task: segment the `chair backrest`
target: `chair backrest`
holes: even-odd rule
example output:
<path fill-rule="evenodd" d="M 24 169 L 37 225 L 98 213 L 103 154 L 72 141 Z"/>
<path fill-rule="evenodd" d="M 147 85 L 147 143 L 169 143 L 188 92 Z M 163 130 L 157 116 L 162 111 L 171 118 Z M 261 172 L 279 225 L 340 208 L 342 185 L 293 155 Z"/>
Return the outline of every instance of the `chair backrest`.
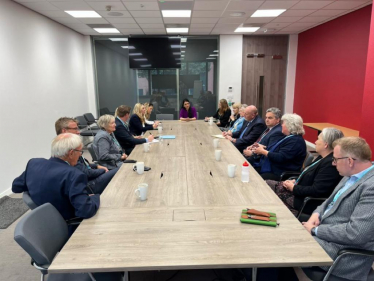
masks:
<path fill-rule="evenodd" d="M 307 151 L 307 154 L 304 162 L 303 167 L 305 167 L 311 164 L 314 158 L 314 157 L 311 153 Z"/>
<path fill-rule="evenodd" d="M 54 206 L 49 203 L 46 203 L 34 209 L 34 210 L 27 214 L 20 220 L 15 229 L 14 236 L 15 241 L 25 250 L 36 263 L 38 265 L 48 267 L 57 253 L 67 241 L 69 237 L 68 234 L 68 227 L 64 219 Z"/>
<path fill-rule="evenodd" d="M 29 192 L 25 191 L 23 193 L 23 200 L 26 205 L 32 210 L 38 207 L 31 198 Z"/>
<path fill-rule="evenodd" d="M 92 145 L 92 143 L 89 143 L 87 147 L 89 152 L 91 156 L 93 161 L 98 161 L 97 156 L 94 149 Z"/>
<path fill-rule="evenodd" d="M 107 108 L 101 108 L 100 111 L 100 116 L 103 115 L 107 114 L 111 114 L 110 110 Z"/>
<path fill-rule="evenodd" d="M 195 112 L 197 113 L 197 118 L 196 118 L 198 121 L 199 117 L 199 112 Z"/>
<path fill-rule="evenodd" d="M 75 118 L 78 122 L 79 129 L 80 128 L 85 128 L 89 125 L 88 124 L 86 120 L 83 116 L 76 116 Z"/>
<path fill-rule="evenodd" d="M 174 118 L 173 114 L 156 114 L 156 120 L 173 120 Z"/>
<path fill-rule="evenodd" d="M 83 116 L 89 125 L 96 123 L 96 121 L 92 113 L 85 113 Z"/>

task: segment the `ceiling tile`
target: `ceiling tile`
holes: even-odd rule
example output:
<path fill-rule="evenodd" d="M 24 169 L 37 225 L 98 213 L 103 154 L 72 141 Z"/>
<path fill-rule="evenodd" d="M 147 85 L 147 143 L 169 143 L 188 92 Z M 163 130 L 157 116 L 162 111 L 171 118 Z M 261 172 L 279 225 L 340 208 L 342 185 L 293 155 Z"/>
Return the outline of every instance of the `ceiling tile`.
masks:
<path fill-rule="evenodd" d="M 353 9 L 362 5 L 366 3 L 368 1 L 337 1 L 323 8 L 326 9 Z"/>
<path fill-rule="evenodd" d="M 212 30 L 212 28 L 208 28 L 196 29 L 191 28 L 189 32 L 190 34 L 195 33 L 202 33 L 206 34 L 204 33 L 209 34 Z"/>
<path fill-rule="evenodd" d="M 227 4 L 227 1 L 198 1 L 200 2 L 195 2 L 194 9 L 195 10 L 209 10 L 222 11 L 226 8 Z"/>
<path fill-rule="evenodd" d="M 290 17 L 297 16 L 306 16 L 316 11 L 317 10 L 288 10 L 286 11 L 280 15 L 280 17 L 287 16 L 292 16 Z"/>
<path fill-rule="evenodd" d="M 191 24 L 190 26 L 191 30 L 192 28 L 197 29 L 208 28 L 212 28 L 216 25 L 214 24 Z"/>
<path fill-rule="evenodd" d="M 54 21 L 64 24 L 67 23 L 83 23 L 78 20 L 79 19 L 74 18 L 53 18 Z"/>
<path fill-rule="evenodd" d="M 232 17 L 230 18 L 220 18 L 218 22 L 219 23 L 244 23 L 247 18 L 248 17 Z"/>
<path fill-rule="evenodd" d="M 140 0 L 120 0 L 124 3 L 133 2 L 137 2 Z M 158 2 L 158 0 L 147 0 L 147 2 Z M 173 0 L 175 1 L 177 0 Z"/>
<path fill-rule="evenodd" d="M 304 27 L 302 28 L 310 27 L 316 25 L 316 23 L 311 23 L 297 22 L 298 23 L 294 23 L 288 26 L 291 27 Z"/>
<path fill-rule="evenodd" d="M 290 23 L 275 23 L 271 22 L 273 23 L 269 23 L 263 26 L 265 28 L 273 28 L 280 29 L 290 25 Z"/>
<path fill-rule="evenodd" d="M 200 17 L 204 18 L 209 17 L 220 17 L 222 13 L 222 11 L 195 11 L 195 9 L 192 13 L 192 17 Z"/>
<path fill-rule="evenodd" d="M 164 25 L 165 24 L 157 24 L 141 23 L 143 24 L 139 24 L 142 29 L 160 29 L 165 28 Z"/>
<path fill-rule="evenodd" d="M 209 35 L 212 33 L 205 31 L 191 31 L 190 30 L 189 35 Z"/>
<path fill-rule="evenodd" d="M 157 2 L 126 2 L 124 4 L 128 10 L 133 11 L 149 11 L 156 10 L 156 11 L 160 10 Z"/>
<path fill-rule="evenodd" d="M 142 30 L 140 29 L 119 29 L 119 31 L 123 34 L 144 34 Z"/>
<path fill-rule="evenodd" d="M 192 10 L 193 8 L 194 2 L 192 1 L 161 1 L 160 0 L 159 5 L 160 10 Z"/>
<path fill-rule="evenodd" d="M 285 23 L 290 23 L 295 22 L 301 19 L 303 17 L 279 17 L 275 18 L 272 22 Z"/>
<path fill-rule="evenodd" d="M 272 21 L 273 19 L 274 21 L 274 18 L 270 18 L 271 17 L 267 18 L 249 18 L 244 22 L 247 23 L 267 23 Z"/>
<path fill-rule="evenodd" d="M 85 0 L 85 2 L 121 2 L 121 0 Z M 54 1 L 59 1 L 57 0 L 53 0 Z M 49 1 L 53 1 L 51 0 L 49 0 Z"/>
<path fill-rule="evenodd" d="M 227 10 L 238 11 L 255 10 L 259 8 L 265 1 L 231 1 L 227 7 L 226 11 Z"/>
<path fill-rule="evenodd" d="M 70 27 L 74 29 L 89 29 L 91 28 L 86 25 L 87 24 L 79 23 L 81 24 L 71 23 L 64 23 L 64 25 Z"/>
<path fill-rule="evenodd" d="M 58 11 L 59 9 L 55 6 L 47 2 L 42 2 L 34 3 L 30 2 L 32 3 L 23 3 L 21 4 L 33 10 L 38 11 L 54 11 L 52 10 Z"/>
<path fill-rule="evenodd" d="M 108 24 L 108 21 L 102 18 L 82 18 L 80 19 L 79 19 L 82 23 L 89 24 Z"/>
<path fill-rule="evenodd" d="M 111 6 L 111 10 L 109 11 L 122 11 L 126 10 L 125 6 L 120 2 L 88 2 L 89 6 L 91 6 L 94 10 L 99 11 L 107 11 L 106 6 Z"/>
<path fill-rule="evenodd" d="M 13 0 L 13 1 L 21 3 L 32 2 L 47 2 L 47 0 Z"/>
<path fill-rule="evenodd" d="M 259 9 L 288 9 L 290 8 L 299 2 L 300 1 L 265 1 L 265 3 L 260 6 Z"/>
<path fill-rule="evenodd" d="M 231 15 L 231 14 L 241 12 L 239 13 L 244 13 L 244 15 L 239 17 L 249 17 L 257 10 L 253 10 L 239 11 L 241 10 L 234 11 L 230 10 L 226 10 L 226 11 L 222 13 L 221 17 L 227 17 L 236 18 L 232 16 Z"/>
<path fill-rule="evenodd" d="M 301 1 L 297 4 L 295 5 L 290 9 L 320 9 L 334 2 L 332 1 Z"/>
<path fill-rule="evenodd" d="M 92 9 L 87 3 L 79 1 L 74 1 L 76 2 L 71 1 L 69 2 L 51 2 L 54 6 L 62 10 L 92 10 Z"/>
<path fill-rule="evenodd" d="M 73 18 L 72 16 L 63 11 L 37 11 L 40 13 L 46 16 L 53 18 Z"/>
<path fill-rule="evenodd" d="M 151 18 L 157 17 L 161 17 L 161 15 L 160 11 L 131 11 L 132 16 L 136 18 L 140 18 L 141 17 L 146 18 L 150 17 Z"/>
<path fill-rule="evenodd" d="M 191 21 L 191 23 L 217 23 L 219 19 L 220 18 L 192 18 Z"/>
<path fill-rule="evenodd" d="M 191 19 L 189 18 L 163 18 L 164 23 L 165 23 L 172 24 L 170 23 L 177 24 L 189 24 Z"/>
<path fill-rule="evenodd" d="M 340 14 L 345 13 L 348 11 L 346 10 L 319 10 L 311 14 L 309 15 L 311 16 L 336 16 Z"/>
<path fill-rule="evenodd" d="M 77 31 L 79 33 L 83 35 L 99 35 L 101 34 L 93 30 L 89 31 L 91 30 L 74 30 Z"/>
<path fill-rule="evenodd" d="M 97 11 L 99 15 L 103 16 L 101 17 L 110 18 L 117 18 L 132 17 L 130 13 L 127 11 L 117 11 L 117 13 L 121 13 L 123 15 L 119 16 L 113 16 L 108 14 L 111 12 L 103 11 Z"/>
<path fill-rule="evenodd" d="M 107 18 L 106 20 L 110 22 L 111 23 L 132 23 L 128 20 L 133 18 L 131 18 Z"/>
<path fill-rule="evenodd" d="M 164 29 L 145 29 L 143 30 L 145 34 L 166 34 L 166 30 Z"/>
<path fill-rule="evenodd" d="M 300 31 L 306 28 L 304 27 L 286 27 L 281 30 L 283 31 Z"/>
<path fill-rule="evenodd" d="M 331 17 L 315 17 L 310 16 L 302 18 L 299 22 L 305 22 L 314 23 L 323 22 L 330 18 Z"/>
<path fill-rule="evenodd" d="M 115 23 L 112 25 L 118 29 L 139 29 L 139 25 L 132 23 L 133 24 L 129 23 Z"/>
<path fill-rule="evenodd" d="M 137 18 L 135 19 L 137 23 L 163 23 L 163 22 L 162 18 Z"/>

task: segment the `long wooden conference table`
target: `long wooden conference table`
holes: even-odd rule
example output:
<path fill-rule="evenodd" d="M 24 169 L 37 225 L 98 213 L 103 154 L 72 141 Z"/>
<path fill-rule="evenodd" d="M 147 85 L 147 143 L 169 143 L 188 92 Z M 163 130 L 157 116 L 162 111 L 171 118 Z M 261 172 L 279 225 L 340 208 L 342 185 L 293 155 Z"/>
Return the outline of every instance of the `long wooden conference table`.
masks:
<path fill-rule="evenodd" d="M 227 140 L 220 140 L 219 149 L 223 150 L 221 162 L 215 160 L 212 135 L 220 134 L 218 127 L 202 121 L 187 122 L 173 121 L 163 121 L 163 135 L 176 135 L 175 139 L 165 140 L 161 143 L 152 144 L 149 152 L 144 152 L 141 145 L 137 146 L 130 155 L 131 159 L 143 162 L 152 169 L 140 175 L 133 171 L 133 164 L 123 164 L 102 195 L 100 208 L 93 218 L 84 220 L 49 268 L 49 273 L 109 272 L 126 271 L 224 268 L 245 268 L 332 265 L 332 260 L 285 206 L 251 166 L 250 169 L 250 183 L 241 183 L 241 166 L 245 160 L 239 151 Z M 279 227 L 272 227 L 248 224 L 243 224 L 239 221 L 241 209 L 252 208 L 277 214 Z M 140 201 L 134 193 L 139 183 L 148 183 L 148 200 Z M 227 164 L 237 164 L 235 178 L 229 178 L 227 174 Z M 152 131 L 156 136 L 158 131 Z"/>

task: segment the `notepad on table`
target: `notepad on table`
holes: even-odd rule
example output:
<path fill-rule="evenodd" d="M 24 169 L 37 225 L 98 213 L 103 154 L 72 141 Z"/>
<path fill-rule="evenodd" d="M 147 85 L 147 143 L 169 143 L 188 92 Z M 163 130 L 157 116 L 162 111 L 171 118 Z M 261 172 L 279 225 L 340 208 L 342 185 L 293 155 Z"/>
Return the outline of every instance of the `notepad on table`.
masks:
<path fill-rule="evenodd" d="M 177 137 L 174 135 L 163 135 L 159 137 L 162 137 L 162 139 L 174 139 Z"/>
<path fill-rule="evenodd" d="M 223 139 L 226 138 L 224 136 L 220 135 L 212 135 L 212 137 Z"/>

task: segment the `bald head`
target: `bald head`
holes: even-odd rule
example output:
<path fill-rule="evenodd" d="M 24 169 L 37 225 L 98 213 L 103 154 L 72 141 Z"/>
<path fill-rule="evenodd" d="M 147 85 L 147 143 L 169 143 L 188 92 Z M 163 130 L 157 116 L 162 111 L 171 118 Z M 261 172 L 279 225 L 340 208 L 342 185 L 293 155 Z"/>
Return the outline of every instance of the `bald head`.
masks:
<path fill-rule="evenodd" d="M 246 107 L 244 112 L 244 116 L 246 120 L 246 121 L 250 121 L 254 119 L 257 115 L 258 111 L 256 107 L 253 105 L 249 105 L 251 106 Z"/>

